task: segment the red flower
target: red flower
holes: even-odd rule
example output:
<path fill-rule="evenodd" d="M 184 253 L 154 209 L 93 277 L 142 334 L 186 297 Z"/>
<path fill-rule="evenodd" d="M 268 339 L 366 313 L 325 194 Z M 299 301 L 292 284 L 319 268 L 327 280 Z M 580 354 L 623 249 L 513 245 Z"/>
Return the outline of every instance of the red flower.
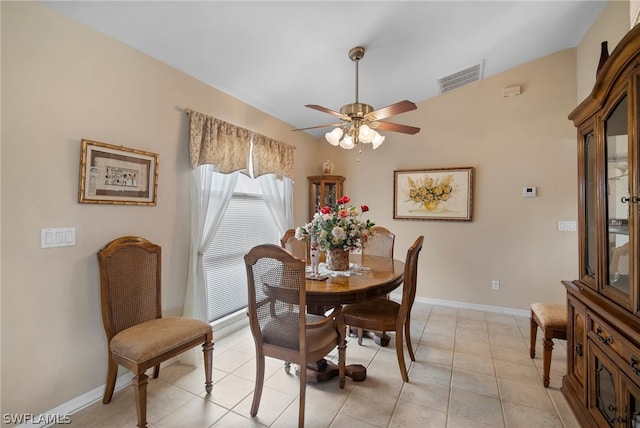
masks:
<path fill-rule="evenodd" d="M 361 210 L 364 214 L 364 212 L 368 212 L 369 211 L 369 207 L 366 205 L 361 205 Z"/>
<path fill-rule="evenodd" d="M 321 213 L 324 214 L 330 214 L 331 212 L 331 208 L 328 206 L 323 206 L 320 210 Z"/>
<path fill-rule="evenodd" d="M 345 204 L 349 202 L 350 200 L 350 198 L 348 196 L 344 195 L 336 202 L 339 204 Z"/>

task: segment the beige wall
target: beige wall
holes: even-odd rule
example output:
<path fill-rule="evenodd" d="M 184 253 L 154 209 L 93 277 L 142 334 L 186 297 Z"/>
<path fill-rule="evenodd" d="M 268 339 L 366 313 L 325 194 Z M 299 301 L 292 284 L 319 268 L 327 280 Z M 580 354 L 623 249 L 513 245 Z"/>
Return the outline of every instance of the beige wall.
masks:
<path fill-rule="evenodd" d="M 600 15 L 595 23 L 591 26 L 578 47 L 577 62 L 577 89 L 578 87 L 577 100 L 578 103 L 582 101 L 590 94 L 594 84 L 597 67 L 599 61 L 601 49 L 601 42 L 608 41 L 608 52 L 612 53 L 615 47 L 623 37 L 630 30 L 630 2 L 627 0 L 610 0 L 605 8 Z"/>
<path fill-rule="evenodd" d="M 298 225 L 307 219 L 307 175 L 319 174 L 322 159 L 334 159 L 337 173 L 347 175 L 346 191 L 356 203 L 368 203 L 373 220 L 394 230 L 398 235 L 396 255 L 401 258 L 418 233 L 427 237 L 420 264 L 419 297 L 522 309 L 535 300 L 563 302 L 561 279 L 574 278 L 577 272 L 576 233 L 557 233 L 557 220 L 576 220 L 575 131 L 566 116 L 576 104 L 576 50 L 563 51 L 419 105 L 419 110 L 398 117 L 396 121 L 422 127 L 422 131 L 414 137 L 388 133 L 385 144 L 374 152 L 366 147 L 356 163 L 356 153 L 338 150 L 307 135 L 290 131 L 292 127 L 38 4 L 22 2 L 1 2 L 2 59 L 2 271 L 2 412 L 42 413 L 104 384 L 106 344 L 100 316 L 96 251 L 111 239 L 124 234 L 140 234 L 163 245 L 163 297 L 166 314 L 179 314 L 183 303 L 188 243 L 188 211 L 187 118 L 182 109 L 189 107 L 297 146 L 296 155 L 295 218 Z M 79 147 L 81 137 L 160 153 L 159 197 L 157 207 L 94 206 L 77 204 Z M 474 221 L 461 223 L 392 220 L 393 173 L 394 169 L 444 167 L 449 166 L 475 166 Z M 39 248 L 40 228 L 76 226 L 77 247 L 43 250 Z M 502 87 L 522 84 L 523 94 L 513 98 L 501 98 Z M 522 186 L 538 186 L 539 198 L 522 199 Z M 501 280 L 500 292 L 489 290 L 491 279 Z"/>
<path fill-rule="evenodd" d="M 565 292 L 559 280 L 573 278 L 577 273 L 577 236 L 575 232 L 557 232 L 557 220 L 576 220 L 576 167 L 575 130 L 565 116 L 575 105 L 575 48 L 549 56 L 419 104 L 416 111 L 397 117 L 396 122 L 420 126 L 421 132 L 414 136 L 387 133 L 386 141 L 374 152 L 367 146 L 356 162 L 357 154 L 324 148 L 327 158 L 346 157 L 340 171 L 347 175 L 346 190 L 356 203 L 370 205 L 372 219 L 397 233 L 396 255 L 402 257 L 411 243 L 420 234 L 425 235 L 425 245 L 419 260 L 418 297 L 440 299 L 525 310 L 534 301 L 563 302 Z M 393 220 L 393 190 L 394 170 L 466 166 L 475 167 L 473 222 L 460 222 Z M 521 84 L 523 94 L 508 98 L 502 97 L 502 88 Z M 537 186 L 538 198 L 522 198 L 523 186 Z M 491 280 L 500 280 L 501 291 L 491 291 Z"/>
<path fill-rule="evenodd" d="M 99 283 L 96 252 L 110 240 L 129 233 L 144 236 L 163 246 L 163 305 L 167 315 L 182 314 L 189 240 L 189 175 L 187 141 L 188 118 L 183 109 L 188 107 L 296 146 L 296 182 L 304 184 L 317 139 L 303 133 L 291 133 L 291 127 L 124 45 L 36 3 L 2 2 L 2 314 L 2 412 L 43 412 L 105 383 L 106 344 L 100 313 Z M 154 207 L 104 206 L 77 204 L 79 149 L 82 138 L 160 153 L 158 205 Z M 76 247 L 40 250 L 40 228 L 76 226 L 77 243 Z M 294 199 L 297 203 L 296 218 L 306 217 L 306 186 L 296 185 Z"/>

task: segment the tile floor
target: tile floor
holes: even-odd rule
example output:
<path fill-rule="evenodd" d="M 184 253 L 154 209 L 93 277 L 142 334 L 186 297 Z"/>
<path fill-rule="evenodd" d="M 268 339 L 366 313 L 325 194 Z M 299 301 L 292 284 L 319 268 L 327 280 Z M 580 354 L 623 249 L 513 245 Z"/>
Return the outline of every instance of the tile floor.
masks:
<path fill-rule="evenodd" d="M 381 348 L 370 339 L 365 339 L 362 346 L 357 345 L 357 338 L 350 338 L 347 348 L 347 364 L 363 364 L 368 368 L 365 382 L 354 382 L 348 378 L 344 390 L 339 389 L 337 377 L 324 384 L 307 384 L 306 427 L 446 427 L 451 428 L 474 427 L 580 427 L 559 390 L 566 365 L 565 341 L 555 341 L 550 388 L 542 387 L 542 350 L 539 338 L 535 360 L 529 358 L 529 319 L 525 317 L 432 305 L 416 302 L 412 312 L 412 338 L 417 359 L 409 365 L 409 383 L 402 382 L 392 341 L 389 347 Z M 207 396 L 204 391 L 204 372 L 202 368 L 176 363 L 162 368 L 159 379 L 150 379 L 148 387 L 148 423 L 150 428 L 205 427 L 296 427 L 298 378 L 284 373 L 281 361 L 268 359 L 264 390 L 258 414 L 254 419 L 249 417 L 255 372 L 253 339 L 247 327 L 216 341 L 214 352 L 214 384 L 212 393 Z M 104 405 L 99 401 L 72 415 L 72 425 L 84 427 L 135 427 L 136 417 L 132 388 L 126 387 L 115 393 L 111 404 Z M 329 356 L 335 360 L 337 353 Z"/>

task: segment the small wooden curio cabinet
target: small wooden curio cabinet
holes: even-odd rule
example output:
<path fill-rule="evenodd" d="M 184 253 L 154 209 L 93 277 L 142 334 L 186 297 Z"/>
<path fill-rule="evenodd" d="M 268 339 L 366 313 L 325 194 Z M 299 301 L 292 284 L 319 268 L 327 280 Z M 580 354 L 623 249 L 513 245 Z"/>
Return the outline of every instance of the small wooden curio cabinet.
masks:
<path fill-rule="evenodd" d="M 567 373 L 563 380 L 562 391 L 583 427 L 640 427 L 640 144 L 640 26 L 636 26 L 618 44 L 600 71 L 591 95 L 568 115 L 578 129 L 578 210 L 579 278 L 573 281 L 563 281 L 567 294 L 568 322 L 567 349 Z"/>
<path fill-rule="evenodd" d="M 307 177 L 309 182 L 309 217 L 311 218 L 322 206 L 329 205 L 335 205 L 337 199 L 343 196 L 343 184 L 345 180 L 345 177 L 333 175 L 323 175 L 321 176 L 313 176 Z"/>

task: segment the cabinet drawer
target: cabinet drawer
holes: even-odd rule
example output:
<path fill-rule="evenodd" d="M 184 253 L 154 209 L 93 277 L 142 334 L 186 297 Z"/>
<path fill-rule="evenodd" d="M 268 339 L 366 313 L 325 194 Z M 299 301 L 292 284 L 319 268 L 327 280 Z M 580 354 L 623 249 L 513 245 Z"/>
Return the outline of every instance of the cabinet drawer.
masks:
<path fill-rule="evenodd" d="M 640 350 L 625 338 L 616 330 L 593 314 L 592 312 L 588 312 L 589 337 L 595 342 L 600 344 L 605 349 L 609 349 L 625 363 L 620 362 L 620 367 L 628 373 L 636 382 L 640 382 Z"/>

